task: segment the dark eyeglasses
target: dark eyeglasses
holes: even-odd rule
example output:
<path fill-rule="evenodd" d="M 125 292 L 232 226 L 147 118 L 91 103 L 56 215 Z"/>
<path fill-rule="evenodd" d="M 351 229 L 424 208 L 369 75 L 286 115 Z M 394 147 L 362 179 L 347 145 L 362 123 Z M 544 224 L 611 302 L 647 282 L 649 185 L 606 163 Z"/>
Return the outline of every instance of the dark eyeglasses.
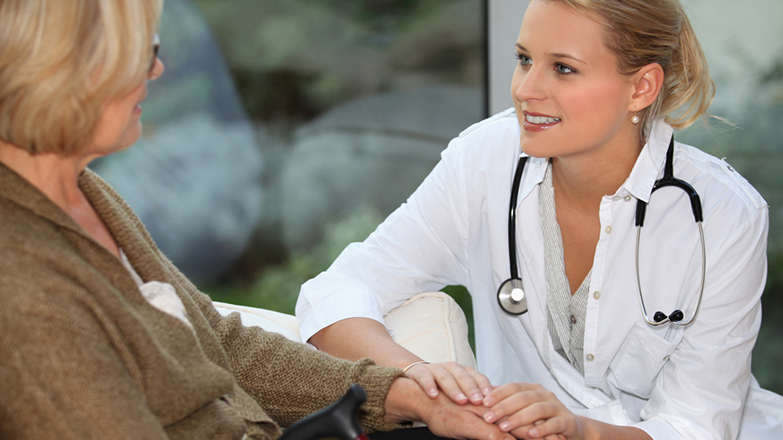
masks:
<path fill-rule="evenodd" d="M 148 72 L 148 76 L 152 74 L 154 70 L 160 46 L 160 40 L 158 34 L 154 34 L 152 44 L 153 51 L 152 58 L 150 63 Z"/>

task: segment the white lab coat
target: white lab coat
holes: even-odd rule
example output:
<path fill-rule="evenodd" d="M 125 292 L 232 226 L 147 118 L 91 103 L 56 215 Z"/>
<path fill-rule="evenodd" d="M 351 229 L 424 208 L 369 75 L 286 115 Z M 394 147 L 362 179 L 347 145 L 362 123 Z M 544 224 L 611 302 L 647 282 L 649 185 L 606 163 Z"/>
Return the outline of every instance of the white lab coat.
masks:
<path fill-rule="evenodd" d="M 699 192 L 703 206 L 707 267 L 704 297 L 696 322 L 686 328 L 666 325 L 655 329 L 642 320 L 634 261 L 636 230 L 634 220 L 637 199 L 648 201 L 654 181 L 661 177 L 672 128 L 659 120 L 627 180 L 615 194 L 604 196 L 600 208 L 601 234 L 594 257 L 586 317 L 584 377 L 553 349 L 547 322 L 543 242 L 539 213 L 538 189 L 546 167 L 546 159 L 529 159 L 519 189 L 517 212 L 517 255 L 519 271 L 527 293 L 529 312 L 519 317 L 507 315 L 497 306 L 496 289 L 510 275 L 507 230 L 511 184 L 519 152 L 520 130 L 512 108 L 463 131 L 442 154 L 442 159 L 416 192 L 364 242 L 350 245 L 327 271 L 303 285 L 296 308 L 304 341 L 329 324 L 351 317 L 368 317 L 383 322 L 383 316 L 416 293 L 435 290 L 451 284 L 463 284 L 472 295 L 478 367 L 494 384 L 535 381 L 555 393 L 573 412 L 614 424 L 639 426 L 655 439 L 736 438 L 746 397 L 752 409 L 745 411 L 741 438 L 782 438 L 783 398 L 758 388 L 750 372 L 750 356 L 761 322 L 760 297 L 765 284 L 768 206 L 755 189 L 726 163 L 689 146 L 675 143 L 674 175 L 690 183 Z M 698 230 L 686 195 L 677 188 L 658 189 L 648 207 L 640 251 L 641 280 L 648 312 L 683 310 L 688 320 L 693 313 L 701 274 L 701 250 Z"/>

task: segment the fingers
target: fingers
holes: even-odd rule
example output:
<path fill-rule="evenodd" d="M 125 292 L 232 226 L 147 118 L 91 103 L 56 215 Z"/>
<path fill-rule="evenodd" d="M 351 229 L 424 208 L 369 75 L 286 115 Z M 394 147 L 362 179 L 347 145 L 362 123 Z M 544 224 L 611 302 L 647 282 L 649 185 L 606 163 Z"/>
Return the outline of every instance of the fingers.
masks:
<path fill-rule="evenodd" d="M 492 389 L 490 382 L 485 376 L 473 369 L 453 362 L 448 363 L 426 364 L 417 365 L 407 371 L 408 377 L 416 381 L 431 398 L 437 397 L 439 388 L 453 401 L 459 404 L 464 404 L 469 401 L 476 405 L 481 405 L 485 397 Z"/>
<path fill-rule="evenodd" d="M 538 424 L 529 430 L 528 434 L 530 438 L 543 438 L 546 440 L 550 439 L 583 438 L 584 432 L 578 418 L 569 413 L 567 414 L 563 413 L 555 417 L 549 419 L 540 424 Z"/>
<path fill-rule="evenodd" d="M 578 432 L 578 422 L 575 417 L 557 398 L 554 394 L 537 384 L 519 383 L 502 385 L 497 388 L 485 398 L 484 403 L 490 410 L 484 416 L 485 421 L 497 424 L 500 429 L 505 432 L 510 432 L 519 438 L 532 438 L 557 439 L 558 435 Z"/>
<path fill-rule="evenodd" d="M 482 398 L 487 395 L 491 393 L 494 389 L 489 380 L 486 376 L 474 369 L 470 368 L 466 368 L 466 371 L 470 374 L 474 381 L 477 387 L 481 390 Z"/>
<path fill-rule="evenodd" d="M 431 399 L 437 398 L 439 394 L 436 382 L 434 376 L 429 370 L 427 364 L 420 364 L 411 368 L 406 372 L 406 376 L 419 384 L 419 385 Z"/>
<path fill-rule="evenodd" d="M 481 416 L 489 409 L 478 405 L 459 405 L 443 395 L 431 401 L 436 408 L 423 419 L 432 432 L 440 437 L 459 438 L 465 438 L 481 440 L 517 440 L 509 433 L 501 431 L 497 425 L 486 423 Z"/>
<path fill-rule="evenodd" d="M 449 423 L 450 427 L 449 432 L 444 432 L 439 435 L 447 434 L 446 437 L 461 438 L 495 440 L 516 440 L 514 436 L 510 433 L 501 431 L 496 425 L 488 424 L 482 420 L 478 415 L 468 420 L 464 419 L 458 420 L 456 424 Z M 474 405 L 466 405 L 465 407 L 471 407 Z"/>
<path fill-rule="evenodd" d="M 549 392 L 538 384 L 524 383 L 511 383 L 497 387 L 489 394 L 484 398 L 483 405 L 492 409 L 490 413 L 495 422 L 528 406 L 538 401 L 547 400 Z M 550 397 L 554 398 L 554 394 Z"/>

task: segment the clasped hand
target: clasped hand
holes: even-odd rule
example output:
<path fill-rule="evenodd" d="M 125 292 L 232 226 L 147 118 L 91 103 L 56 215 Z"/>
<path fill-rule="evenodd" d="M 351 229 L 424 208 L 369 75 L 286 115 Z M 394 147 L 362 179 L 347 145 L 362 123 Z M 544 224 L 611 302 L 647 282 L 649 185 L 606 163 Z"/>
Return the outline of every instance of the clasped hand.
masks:
<path fill-rule="evenodd" d="M 460 405 L 470 404 L 486 408 L 482 416 L 485 421 L 497 425 L 500 430 L 521 439 L 568 440 L 582 440 L 584 436 L 583 421 L 564 406 L 554 394 L 537 384 L 523 383 L 514 383 L 493 387 L 486 377 L 474 369 L 451 362 L 435 364 L 419 364 L 408 370 L 407 376 L 417 382 L 430 398 L 438 398 L 441 392 Z"/>

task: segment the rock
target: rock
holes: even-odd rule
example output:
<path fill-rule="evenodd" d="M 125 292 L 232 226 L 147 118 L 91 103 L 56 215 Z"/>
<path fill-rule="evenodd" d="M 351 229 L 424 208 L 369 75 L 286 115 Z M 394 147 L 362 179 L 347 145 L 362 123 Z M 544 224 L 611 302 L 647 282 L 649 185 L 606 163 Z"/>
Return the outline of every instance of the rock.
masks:
<path fill-rule="evenodd" d="M 389 52 L 390 64 L 394 69 L 395 76 L 390 79 L 395 86 L 402 88 L 418 85 L 432 84 L 436 82 L 456 84 L 481 84 L 483 80 L 483 72 L 484 30 L 482 20 L 482 2 L 474 0 L 460 0 L 445 4 L 434 13 L 423 14 L 403 33 L 391 43 Z M 513 52 L 510 46 L 508 52 Z"/>
<path fill-rule="evenodd" d="M 297 132 L 294 149 L 286 161 L 282 175 L 281 213 L 285 242 L 290 249 L 299 250 L 310 248 L 322 238 L 324 224 L 364 207 L 373 207 L 386 216 L 407 199 L 438 161 L 449 140 L 482 118 L 482 93 L 474 89 L 455 87 L 430 87 L 415 90 L 399 91 L 357 100 L 336 108 Z"/>

